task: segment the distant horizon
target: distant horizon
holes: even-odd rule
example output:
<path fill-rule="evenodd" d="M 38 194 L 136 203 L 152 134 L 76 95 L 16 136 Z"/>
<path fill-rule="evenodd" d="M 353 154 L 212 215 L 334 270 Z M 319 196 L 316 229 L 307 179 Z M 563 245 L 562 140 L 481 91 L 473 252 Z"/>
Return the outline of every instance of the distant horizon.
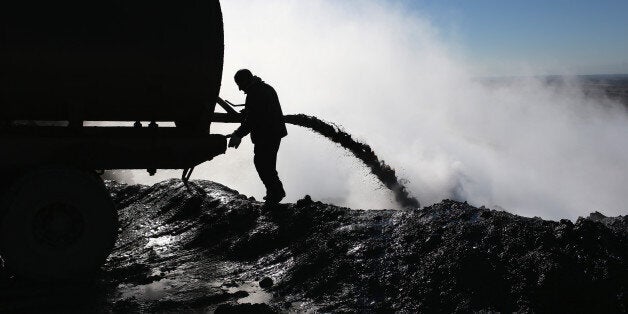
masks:
<path fill-rule="evenodd" d="M 530 75 L 495 75 L 477 76 L 474 78 L 530 78 L 541 77 L 545 78 L 550 77 L 574 77 L 578 78 L 583 77 L 607 77 L 624 78 L 628 79 L 628 73 L 599 73 L 597 74 L 552 74 Z"/>

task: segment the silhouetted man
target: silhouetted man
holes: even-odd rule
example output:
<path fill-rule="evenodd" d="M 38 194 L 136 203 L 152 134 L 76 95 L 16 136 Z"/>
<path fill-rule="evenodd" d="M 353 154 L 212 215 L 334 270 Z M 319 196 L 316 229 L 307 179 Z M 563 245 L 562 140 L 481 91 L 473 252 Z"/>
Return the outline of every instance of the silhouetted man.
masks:
<path fill-rule="evenodd" d="M 267 203 L 279 203 L 286 195 L 276 169 L 277 154 L 280 146 L 281 139 L 287 135 L 287 130 L 285 126 L 283 115 L 277 94 L 273 88 L 254 75 L 249 70 L 243 69 L 236 72 L 234 79 L 240 90 L 247 94 L 245 106 L 245 117 L 240 127 L 230 135 L 229 147 L 239 147 L 242 138 L 250 133 L 254 148 L 254 163 L 259 176 L 266 188 L 267 192 L 265 199 Z"/>

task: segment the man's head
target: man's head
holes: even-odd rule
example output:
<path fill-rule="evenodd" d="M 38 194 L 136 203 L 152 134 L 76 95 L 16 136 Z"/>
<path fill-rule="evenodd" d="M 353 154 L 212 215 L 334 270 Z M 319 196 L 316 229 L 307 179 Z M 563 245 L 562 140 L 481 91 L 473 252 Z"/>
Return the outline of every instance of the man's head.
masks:
<path fill-rule="evenodd" d="M 251 72 L 247 69 L 242 69 L 237 71 L 234 77 L 234 79 L 240 90 L 246 93 L 253 82 L 253 76 Z"/>

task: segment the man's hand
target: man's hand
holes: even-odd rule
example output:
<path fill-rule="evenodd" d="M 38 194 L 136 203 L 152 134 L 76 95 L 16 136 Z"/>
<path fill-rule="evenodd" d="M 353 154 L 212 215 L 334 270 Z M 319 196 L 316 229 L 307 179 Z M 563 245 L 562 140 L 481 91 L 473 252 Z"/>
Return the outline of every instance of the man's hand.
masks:
<path fill-rule="evenodd" d="M 226 136 L 230 138 L 228 145 L 228 147 L 232 147 L 236 149 L 238 148 L 241 142 L 241 137 L 237 136 L 238 135 L 231 134 L 231 135 Z"/>

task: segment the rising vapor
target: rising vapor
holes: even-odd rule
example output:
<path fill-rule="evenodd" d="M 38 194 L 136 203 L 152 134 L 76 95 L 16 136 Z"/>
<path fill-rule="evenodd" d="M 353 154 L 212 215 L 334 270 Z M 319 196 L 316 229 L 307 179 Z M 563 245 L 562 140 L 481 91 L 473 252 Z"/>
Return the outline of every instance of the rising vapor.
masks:
<path fill-rule="evenodd" d="M 239 68 L 249 68 L 277 89 L 285 113 L 304 113 L 337 123 L 368 144 L 404 178 L 411 193 L 419 198 L 424 206 L 447 198 L 467 201 L 476 206 L 500 207 L 517 214 L 550 218 L 572 218 L 597 210 L 609 215 L 626 214 L 628 198 L 624 188 L 628 185 L 628 116 L 625 107 L 608 99 L 587 97 L 575 80 L 559 85 L 550 85 L 531 76 L 492 85 L 474 78 L 473 67 L 457 50 L 455 44 L 444 41 L 426 16 L 405 12 L 402 4 L 379 1 L 341 1 L 223 0 L 226 47 L 222 97 L 239 103 L 245 99 L 232 81 L 232 75 Z M 291 202 L 309 193 L 314 198 L 356 208 L 396 208 L 392 194 L 379 186 L 363 167 L 341 149 L 292 126 L 280 149 L 278 170 Z M 215 180 L 255 197 L 263 196 L 263 187 L 256 175 L 252 161 L 252 147 L 249 143 L 200 167 L 194 177 Z M 234 126 L 213 126 L 213 132 L 229 133 Z M 151 179 L 137 172 L 134 180 L 148 183 Z M 163 171 L 153 182 L 175 174 Z"/>

